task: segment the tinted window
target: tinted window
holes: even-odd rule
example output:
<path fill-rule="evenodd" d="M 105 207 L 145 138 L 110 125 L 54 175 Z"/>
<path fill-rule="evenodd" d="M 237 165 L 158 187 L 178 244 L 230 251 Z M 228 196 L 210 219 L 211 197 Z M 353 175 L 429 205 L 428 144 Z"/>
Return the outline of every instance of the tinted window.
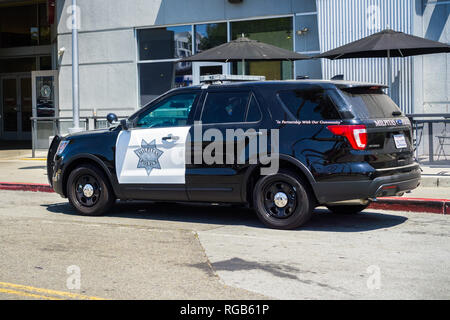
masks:
<path fill-rule="evenodd" d="M 246 122 L 256 122 L 260 120 L 262 115 L 261 114 L 258 104 L 255 97 L 252 94 L 247 114 Z"/>
<path fill-rule="evenodd" d="M 386 118 L 393 118 L 393 112 L 402 112 L 391 98 L 380 90 L 359 89 L 350 91 L 346 90 L 342 90 L 343 95 L 346 102 L 345 108 L 358 118 L 363 119 Z"/>
<path fill-rule="evenodd" d="M 186 57 L 192 55 L 192 29 L 191 25 L 187 25 L 183 26 L 178 26 L 161 28 L 141 29 L 137 31 L 139 50 L 139 60 L 146 60 L 165 59 Z"/>
<path fill-rule="evenodd" d="M 220 123 L 241 122 L 245 121 L 246 114 L 250 93 L 248 92 L 210 92 L 207 96 L 201 117 L 202 123 Z"/>
<path fill-rule="evenodd" d="M 137 127 L 151 128 L 160 127 L 182 126 L 186 125 L 190 113 L 198 95 L 198 93 L 185 93 L 172 96 L 162 100 L 154 106 L 151 106 L 147 111 L 140 114 L 137 121 Z"/>
<path fill-rule="evenodd" d="M 333 103 L 325 90 L 319 89 L 310 90 L 295 90 L 283 91 L 278 94 L 280 99 L 284 105 L 297 120 L 326 120 L 341 119 Z"/>

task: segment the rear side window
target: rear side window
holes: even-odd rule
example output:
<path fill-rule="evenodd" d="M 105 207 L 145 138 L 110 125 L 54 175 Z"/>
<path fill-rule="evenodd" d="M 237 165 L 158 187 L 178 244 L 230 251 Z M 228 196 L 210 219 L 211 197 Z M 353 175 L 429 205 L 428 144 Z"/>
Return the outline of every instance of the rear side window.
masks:
<path fill-rule="evenodd" d="M 254 95 L 251 95 L 251 99 L 249 105 L 247 113 L 246 122 L 256 122 L 260 120 L 261 120 L 262 116 L 258 103 Z"/>
<path fill-rule="evenodd" d="M 202 122 L 206 124 L 223 123 L 245 122 L 248 104 L 251 96 L 249 91 L 241 91 L 239 92 L 209 92 L 206 99 L 201 118 Z"/>
<path fill-rule="evenodd" d="M 279 98 L 295 119 L 300 120 L 331 120 L 340 119 L 340 115 L 337 111 L 335 106 L 325 90 L 321 89 L 312 89 L 308 90 L 296 90 L 282 91 L 277 94 Z"/>
<path fill-rule="evenodd" d="M 402 112 L 392 99 L 381 90 L 360 89 L 356 90 L 341 90 L 345 101 L 346 107 L 354 116 L 360 119 L 392 118 L 395 113 Z"/>

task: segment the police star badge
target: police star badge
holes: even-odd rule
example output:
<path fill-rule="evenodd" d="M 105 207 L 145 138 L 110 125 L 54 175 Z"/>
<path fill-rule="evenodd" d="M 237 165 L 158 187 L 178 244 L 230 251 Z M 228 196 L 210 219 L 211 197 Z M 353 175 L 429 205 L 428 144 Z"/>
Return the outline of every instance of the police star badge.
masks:
<path fill-rule="evenodd" d="M 160 157 L 164 152 L 156 148 L 155 139 L 148 143 L 142 138 L 141 147 L 135 150 L 134 149 L 135 154 L 139 157 L 139 161 L 136 168 L 145 168 L 148 176 L 153 169 L 161 169 L 159 161 Z"/>

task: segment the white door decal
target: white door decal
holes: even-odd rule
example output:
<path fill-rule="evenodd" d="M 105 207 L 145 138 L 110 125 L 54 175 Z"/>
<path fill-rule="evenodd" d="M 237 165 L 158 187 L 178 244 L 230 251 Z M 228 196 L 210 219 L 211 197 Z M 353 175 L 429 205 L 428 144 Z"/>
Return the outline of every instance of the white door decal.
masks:
<path fill-rule="evenodd" d="M 120 184 L 185 184 L 185 167 L 186 141 L 190 127 L 173 127 L 123 130 L 119 133 L 116 144 L 116 163 L 117 177 Z"/>

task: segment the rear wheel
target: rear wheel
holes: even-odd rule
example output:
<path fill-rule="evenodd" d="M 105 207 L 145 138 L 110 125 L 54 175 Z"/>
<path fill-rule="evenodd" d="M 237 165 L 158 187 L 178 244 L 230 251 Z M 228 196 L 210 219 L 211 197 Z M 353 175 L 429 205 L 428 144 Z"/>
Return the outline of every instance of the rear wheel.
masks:
<path fill-rule="evenodd" d="M 327 208 L 332 212 L 338 214 L 355 214 L 359 213 L 367 208 L 370 204 L 371 203 L 366 203 L 368 204 L 354 205 L 328 205 Z"/>
<path fill-rule="evenodd" d="M 298 175 L 286 170 L 280 170 L 277 174 L 263 177 L 259 179 L 255 186 L 253 195 L 254 203 L 254 208 L 259 219 L 266 225 L 272 228 L 285 229 L 294 229 L 306 223 L 310 218 L 314 209 L 313 198 L 305 182 Z"/>
<path fill-rule="evenodd" d="M 73 170 L 70 174 L 67 183 L 67 194 L 70 202 L 77 210 L 81 215 L 100 215 L 108 211 L 115 201 L 115 198 L 108 180 L 102 171 L 96 167 L 91 165 L 81 165 Z"/>

